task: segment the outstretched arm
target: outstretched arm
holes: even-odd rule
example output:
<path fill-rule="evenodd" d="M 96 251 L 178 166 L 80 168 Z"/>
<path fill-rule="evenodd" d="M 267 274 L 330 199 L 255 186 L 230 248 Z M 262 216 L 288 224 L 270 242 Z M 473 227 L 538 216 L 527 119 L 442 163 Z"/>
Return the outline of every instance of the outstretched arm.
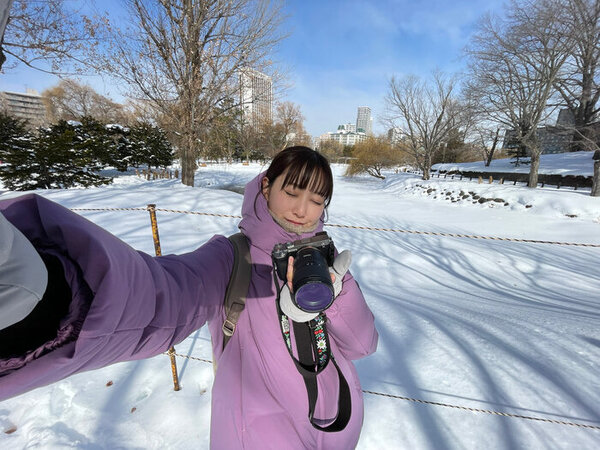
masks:
<path fill-rule="evenodd" d="M 212 317 L 222 305 L 223 297 L 231 269 L 233 251 L 229 242 L 225 237 L 215 237 L 194 252 L 178 256 L 173 255 L 155 258 L 135 250 L 105 230 L 55 203 L 35 195 L 28 195 L 0 202 L 0 207 L 5 217 L 23 233 L 45 260 L 48 258 L 59 261 L 63 279 L 69 288 L 68 314 L 60 321 L 60 327 L 54 339 L 29 352 L 0 360 L 0 400 L 61 379 L 74 373 L 105 366 L 118 361 L 145 358 L 159 353 L 182 340 Z M 49 302 L 62 300 L 49 298 Z"/>

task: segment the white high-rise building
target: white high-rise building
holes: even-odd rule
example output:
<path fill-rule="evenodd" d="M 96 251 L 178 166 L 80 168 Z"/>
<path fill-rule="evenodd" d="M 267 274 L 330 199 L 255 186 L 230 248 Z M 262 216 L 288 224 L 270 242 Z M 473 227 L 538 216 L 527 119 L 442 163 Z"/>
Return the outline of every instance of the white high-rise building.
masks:
<path fill-rule="evenodd" d="M 351 123 L 348 123 L 338 126 L 338 131 L 355 132 L 357 131 L 356 126 L 355 124 Z"/>
<path fill-rule="evenodd" d="M 347 146 L 352 146 L 366 139 L 366 134 L 361 131 L 354 131 L 354 124 L 344 124 L 338 126 L 337 132 L 329 132 L 321 136 L 320 140 L 331 140 L 337 142 L 342 145 Z"/>
<path fill-rule="evenodd" d="M 358 107 L 356 125 L 356 131 L 362 131 L 368 135 L 372 135 L 372 127 L 371 108 L 367 106 Z"/>
<path fill-rule="evenodd" d="M 250 125 L 256 127 L 263 121 L 271 121 L 272 117 L 272 105 L 273 101 L 272 84 L 272 79 L 267 75 L 249 68 L 245 68 L 240 73 L 240 102 L 245 118 Z"/>
<path fill-rule="evenodd" d="M 403 133 L 400 127 L 389 128 L 387 135 L 388 139 L 391 144 L 395 144 L 399 143 L 402 139 Z"/>
<path fill-rule="evenodd" d="M 19 118 L 28 120 L 31 126 L 36 127 L 46 122 L 46 109 L 41 97 L 36 91 L 28 89 L 26 93 L 10 92 L 0 92 L 0 109 L 10 115 Z"/>

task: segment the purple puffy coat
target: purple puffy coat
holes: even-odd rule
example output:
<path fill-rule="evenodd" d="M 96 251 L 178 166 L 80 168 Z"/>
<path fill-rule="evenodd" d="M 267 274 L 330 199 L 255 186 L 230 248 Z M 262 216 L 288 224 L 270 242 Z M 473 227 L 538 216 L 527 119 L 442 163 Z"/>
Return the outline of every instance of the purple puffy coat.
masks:
<path fill-rule="evenodd" d="M 41 253 L 49 253 L 60 258 L 73 294 L 70 310 L 55 340 L 20 358 L 0 361 L 0 400 L 61 379 L 72 374 L 120 361 L 145 358 L 164 352 L 207 322 L 213 339 L 214 357 L 218 366 L 212 392 L 211 449 L 263 448 L 284 449 L 345 449 L 356 447 L 363 419 L 363 400 L 357 373 L 351 361 L 375 352 L 378 338 L 373 317 L 355 281 L 349 273 L 345 276 L 341 293 L 326 312 L 332 352 L 350 387 L 352 399 L 352 417 L 342 432 L 326 433 L 314 429 L 308 419 L 308 402 L 305 384 L 290 357 L 281 333 L 277 314 L 270 251 L 276 243 L 291 241 L 300 237 L 281 229 L 270 216 L 265 199 L 259 192 L 261 175 L 247 184 L 239 227 L 249 239 L 253 264 L 246 306 L 226 350 L 222 351 L 223 298 L 233 263 L 233 250 L 226 237 L 216 236 L 192 253 L 155 257 L 136 251 L 109 233 L 81 217 L 39 196 L 29 195 L 0 202 L 0 211 L 31 240 Z M 319 394 L 315 417 L 332 417 L 337 410 L 338 382 L 336 370 L 331 364 L 318 376 Z M 322 229 L 322 221 L 317 230 L 301 237 L 307 237 Z"/>

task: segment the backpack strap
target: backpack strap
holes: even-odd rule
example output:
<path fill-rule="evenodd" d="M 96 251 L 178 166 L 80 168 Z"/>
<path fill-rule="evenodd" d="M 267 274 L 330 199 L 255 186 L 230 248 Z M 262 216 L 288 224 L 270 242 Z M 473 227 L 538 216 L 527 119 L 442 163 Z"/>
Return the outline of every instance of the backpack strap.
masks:
<path fill-rule="evenodd" d="M 234 333 L 240 315 L 245 307 L 246 298 L 251 277 L 251 267 L 252 263 L 248 241 L 245 235 L 240 232 L 228 237 L 233 246 L 234 252 L 234 262 L 225 297 L 224 303 L 226 318 L 223 324 L 222 329 L 224 335 L 223 350 Z"/>

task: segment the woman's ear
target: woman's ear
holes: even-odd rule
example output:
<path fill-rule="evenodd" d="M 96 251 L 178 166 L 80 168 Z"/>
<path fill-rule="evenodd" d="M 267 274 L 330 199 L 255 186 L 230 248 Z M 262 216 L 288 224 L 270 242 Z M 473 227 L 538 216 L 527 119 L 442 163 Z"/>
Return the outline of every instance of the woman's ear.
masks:
<path fill-rule="evenodd" d="M 263 195 L 268 202 L 268 198 L 270 190 L 269 180 L 265 175 L 262 180 L 261 182 L 262 188 L 261 190 Z"/>

